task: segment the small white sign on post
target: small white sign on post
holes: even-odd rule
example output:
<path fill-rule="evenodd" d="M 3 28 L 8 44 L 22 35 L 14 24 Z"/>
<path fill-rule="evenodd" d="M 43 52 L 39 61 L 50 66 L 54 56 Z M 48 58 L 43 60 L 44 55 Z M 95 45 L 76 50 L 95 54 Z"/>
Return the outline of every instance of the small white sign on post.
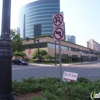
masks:
<path fill-rule="evenodd" d="M 73 81 L 77 81 L 78 73 L 76 73 L 64 71 L 63 76 L 63 81 L 69 81 L 67 82 Z"/>

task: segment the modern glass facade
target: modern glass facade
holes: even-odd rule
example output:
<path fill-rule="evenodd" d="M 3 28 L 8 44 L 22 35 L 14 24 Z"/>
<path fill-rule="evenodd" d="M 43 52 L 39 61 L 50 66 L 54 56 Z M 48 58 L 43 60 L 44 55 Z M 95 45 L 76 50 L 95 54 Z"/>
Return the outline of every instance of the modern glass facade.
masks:
<path fill-rule="evenodd" d="M 73 42 L 71 43 L 76 43 L 75 38 L 75 36 L 71 35 L 66 35 L 66 41 Z"/>
<path fill-rule="evenodd" d="M 55 14 L 60 12 L 60 0 L 38 0 L 33 2 L 32 2 L 22 7 L 19 12 L 18 17 L 18 28 L 20 28 L 20 34 L 22 38 L 28 37 L 32 37 L 30 38 L 37 36 L 48 35 L 52 35 L 53 29 L 52 20 L 52 16 Z"/>

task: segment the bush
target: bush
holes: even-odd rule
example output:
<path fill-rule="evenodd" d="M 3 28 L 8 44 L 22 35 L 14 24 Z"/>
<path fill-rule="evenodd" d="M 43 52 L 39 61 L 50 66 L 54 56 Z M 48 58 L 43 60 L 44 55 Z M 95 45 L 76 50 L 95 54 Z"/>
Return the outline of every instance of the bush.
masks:
<path fill-rule="evenodd" d="M 40 97 L 36 97 L 32 100 L 48 100 Z"/>
<path fill-rule="evenodd" d="M 21 82 L 13 81 L 12 86 L 14 95 L 19 95 L 25 93 L 33 92 L 37 92 L 42 91 L 44 95 L 44 99 L 43 97 L 41 98 L 35 98 L 32 100 L 91 100 L 90 97 L 91 92 L 95 89 L 95 92 L 100 92 L 100 80 L 93 82 L 91 82 L 91 81 L 87 79 L 82 77 L 83 78 L 78 78 L 77 82 L 60 82 L 60 79 L 59 78 L 55 78 L 45 77 L 42 79 L 38 79 L 40 78 L 35 79 L 33 77 L 26 79 L 22 79 L 22 81 Z"/>

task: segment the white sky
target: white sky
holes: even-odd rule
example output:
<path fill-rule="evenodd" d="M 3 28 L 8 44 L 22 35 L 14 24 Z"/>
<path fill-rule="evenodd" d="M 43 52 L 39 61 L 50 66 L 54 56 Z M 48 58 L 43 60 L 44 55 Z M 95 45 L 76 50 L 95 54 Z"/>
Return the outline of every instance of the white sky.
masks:
<path fill-rule="evenodd" d="M 61 11 L 63 11 L 64 15 L 65 26 L 66 30 L 66 35 L 74 35 L 76 38 L 76 43 L 80 45 L 86 46 L 87 42 L 89 39 L 93 39 L 98 42 L 100 43 L 100 38 L 99 40 L 100 32 L 100 0 L 60 0 L 61 4 Z M 35 1 L 33 0 L 10 0 L 12 1 L 11 14 L 11 28 L 16 28 L 16 16 L 19 9 L 24 5 L 31 1 Z M 0 0 L 0 16 L 2 12 L 1 7 L 2 9 L 2 0 Z M 0 27 L 1 29 L 1 25 L 0 23 Z M 1 15 L 0 18 L 1 20 Z"/>

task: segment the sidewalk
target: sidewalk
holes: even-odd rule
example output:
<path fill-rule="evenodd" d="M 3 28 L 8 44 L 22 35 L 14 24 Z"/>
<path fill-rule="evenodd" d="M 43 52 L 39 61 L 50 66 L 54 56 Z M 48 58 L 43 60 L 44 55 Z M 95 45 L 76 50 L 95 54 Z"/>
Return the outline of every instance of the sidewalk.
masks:
<path fill-rule="evenodd" d="M 90 62 L 84 62 L 80 63 L 82 62 L 76 63 L 72 63 L 62 64 L 62 66 L 66 66 L 77 65 L 90 64 L 97 62 L 99 61 L 92 61 Z M 55 67 L 59 66 L 59 64 L 55 65 L 56 64 L 43 64 L 39 63 L 41 64 L 35 63 L 29 63 L 29 65 L 42 66 L 46 66 Z"/>

